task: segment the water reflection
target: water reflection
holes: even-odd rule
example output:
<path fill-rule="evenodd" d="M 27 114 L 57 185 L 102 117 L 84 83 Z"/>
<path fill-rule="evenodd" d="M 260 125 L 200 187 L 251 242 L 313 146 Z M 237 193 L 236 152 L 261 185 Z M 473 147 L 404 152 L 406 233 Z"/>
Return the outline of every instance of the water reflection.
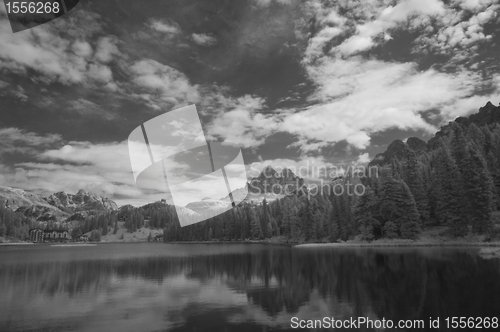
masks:
<path fill-rule="evenodd" d="M 320 319 L 324 316 L 342 318 L 365 316 L 374 319 L 424 319 L 454 316 L 477 317 L 497 316 L 500 310 L 500 265 L 498 260 L 485 260 L 477 256 L 477 250 L 439 249 L 296 249 L 282 246 L 240 245 L 205 245 L 191 246 L 183 255 L 173 254 L 171 245 L 155 245 L 152 255 L 147 253 L 151 246 L 118 245 L 99 246 L 90 253 L 81 249 L 61 258 L 55 248 L 33 249 L 0 254 L 0 331 L 42 330 L 47 331 L 71 330 L 82 331 L 246 331 L 259 331 L 265 327 L 271 330 L 290 330 L 290 320 L 293 315 L 305 319 Z M 121 258 L 109 253 L 114 250 L 121 253 Z M 15 254 L 18 261 L 5 259 Z M 47 259 L 52 251 L 57 259 Z"/>

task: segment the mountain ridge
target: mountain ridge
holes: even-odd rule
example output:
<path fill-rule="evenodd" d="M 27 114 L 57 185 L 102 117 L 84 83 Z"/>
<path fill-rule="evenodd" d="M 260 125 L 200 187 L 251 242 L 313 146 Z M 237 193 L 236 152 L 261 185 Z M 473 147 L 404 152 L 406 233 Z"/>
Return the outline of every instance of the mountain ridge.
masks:
<path fill-rule="evenodd" d="M 70 219 L 76 213 L 94 210 L 101 211 L 111 211 L 118 210 L 117 204 L 110 199 L 81 189 L 76 194 L 69 194 L 63 191 L 55 193 L 45 197 L 22 189 L 4 186 L 0 186 L 0 205 L 25 216 L 34 218 L 38 221 L 60 221 L 66 219 Z"/>
<path fill-rule="evenodd" d="M 479 108 L 479 111 L 467 117 L 458 117 L 454 120 L 443 126 L 435 134 L 435 135 L 426 142 L 418 137 L 411 137 L 407 139 L 406 143 L 398 139 L 389 144 L 384 152 L 377 154 L 367 166 L 383 166 L 391 163 L 395 158 L 400 160 L 403 156 L 403 152 L 406 145 L 418 155 L 422 153 L 434 150 L 440 147 L 440 143 L 441 139 L 448 137 L 452 130 L 453 123 L 465 124 L 467 126 L 473 123 L 477 125 L 500 123 L 500 106 L 494 106 L 489 100 L 485 106 Z"/>

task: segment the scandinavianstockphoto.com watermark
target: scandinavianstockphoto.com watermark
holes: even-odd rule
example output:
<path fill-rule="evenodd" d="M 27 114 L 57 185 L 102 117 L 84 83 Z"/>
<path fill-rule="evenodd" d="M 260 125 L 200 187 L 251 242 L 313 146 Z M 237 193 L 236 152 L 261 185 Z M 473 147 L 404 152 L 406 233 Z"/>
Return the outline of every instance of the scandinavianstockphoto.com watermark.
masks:
<path fill-rule="evenodd" d="M 297 190 L 305 188 L 308 196 L 312 196 L 332 194 L 338 196 L 346 194 L 360 196 L 364 195 L 366 191 L 365 185 L 359 181 L 344 181 L 344 179 L 360 179 L 366 177 L 375 178 L 379 178 L 379 170 L 378 166 L 372 166 L 366 167 L 362 165 L 350 166 L 317 166 L 307 160 L 304 165 L 298 166 L 273 166 L 274 173 L 264 167 L 264 163 L 257 162 L 251 163 L 247 174 L 252 175 L 262 174 L 259 176 L 270 181 L 273 177 L 281 178 L 284 172 L 292 172 L 295 176 L 293 182 L 289 182 L 284 185 L 277 183 L 271 183 L 263 193 L 263 188 L 253 181 L 249 181 L 249 187 L 251 192 L 258 194 L 262 194 L 269 192 L 279 195 L 284 195 L 288 196 L 297 193 Z M 304 179 L 314 179 L 305 183 Z"/>

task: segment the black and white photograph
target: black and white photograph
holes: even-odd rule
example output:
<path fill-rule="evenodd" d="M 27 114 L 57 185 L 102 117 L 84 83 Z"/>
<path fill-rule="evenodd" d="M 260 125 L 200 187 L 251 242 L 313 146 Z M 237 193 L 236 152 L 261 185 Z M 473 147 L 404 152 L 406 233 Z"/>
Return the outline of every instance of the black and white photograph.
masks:
<path fill-rule="evenodd" d="M 61 332 L 384 331 L 499 331 L 500 317 L 500 0 L 0 0 L 0 332 Z"/>

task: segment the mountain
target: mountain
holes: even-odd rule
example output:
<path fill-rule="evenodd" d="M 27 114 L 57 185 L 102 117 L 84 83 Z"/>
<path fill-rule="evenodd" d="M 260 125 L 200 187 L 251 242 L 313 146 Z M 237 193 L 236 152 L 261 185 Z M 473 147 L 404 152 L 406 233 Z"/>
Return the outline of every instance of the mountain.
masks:
<path fill-rule="evenodd" d="M 450 136 L 454 122 L 467 126 L 473 123 L 479 126 L 486 125 L 490 125 L 496 123 L 500 123 L 500 106 L 496 107 L 490 101 L 483 107 L 479 108 L 479 112 L 471 115 L 468 117 L 459 117 L 453 121 L 444 126 L 436 133 L 434 137 L 429 140 L 428 145 L 430 150 L 434 150 L 440 146 L 440 140 L 445 139 Z"/>
<path fill-rule="evenodd" d="M 68 194 L 64 192 L 59 192 L 46 197 L 19 189 L 4 186 L 0 186 L 0 205 L 28 217 L 34 218 L 39 221 L 50 221 L 48 220 L 59 221 L 64 219 L 73 220 L 79 220 L 86 215 L 85 211 L 113 211 L 118 209 L 117 204 L 111 200 L 83 190 L 79 190 L 76 194 Z"/>
<path fill-rule="evenodd" d="M 81 189 L 75 194 L 69 194 L 65 192 L 61 192 L 55 193 L 44 199 L 49 203 L 49 204 L 56 207 L 61 210 L 73 212 L 91 210 L 113 211 L 118 209 L 117 203 L 107 198 L 96 195 L 96 194 L 87 192 Z"/>
<path fill-rule="evenodd" d="M 0 186 L 0 205 L 1 205 L 11 210 L 19 213 L 27 217 L 31 217 L 41 221 L 54 220 L 59 220 L 68 217 L 68 213 L 61 210 L 49 204 L 42 196 L 32 193 L 27 192 L 21 189 L 13 188 L 4 186 Z"/>
<path fill-rule="evenodd" d="M 4 186 L 0 186 L 0 204 L 14 211 L 21 207 L 28 207 L 33 205 L 53 207 L 49 204 L 39 195 L 27 192 L 21 189 L 13 188 Z"/>
<path fill-rule="evenodd" d="M 458 123 L 467 127 L 468 126 L 473 123 L 479 126 L 487 124 L 500 123 L 500 106 L 496 107 L 489 101 L 485 106 L 480 108 L 478 113 L 473 114 L 468 117 L 459 117 L 441 128 L 428 142 L 426 142 L 416 137 L 412 137 L 408 138 L 406 145 L 412 149 L 417 155 L 437 149 L 441 146 L 441 140 L 449 137 L 452 131 L 453 124 Z M 387 148 L 385 152 L 377 154 L 369 164 L 369 166 L 381 166 L 390 164 L 395 159 L 402 160 L 405 143 L 400 140 L 394 140 Z"/>

